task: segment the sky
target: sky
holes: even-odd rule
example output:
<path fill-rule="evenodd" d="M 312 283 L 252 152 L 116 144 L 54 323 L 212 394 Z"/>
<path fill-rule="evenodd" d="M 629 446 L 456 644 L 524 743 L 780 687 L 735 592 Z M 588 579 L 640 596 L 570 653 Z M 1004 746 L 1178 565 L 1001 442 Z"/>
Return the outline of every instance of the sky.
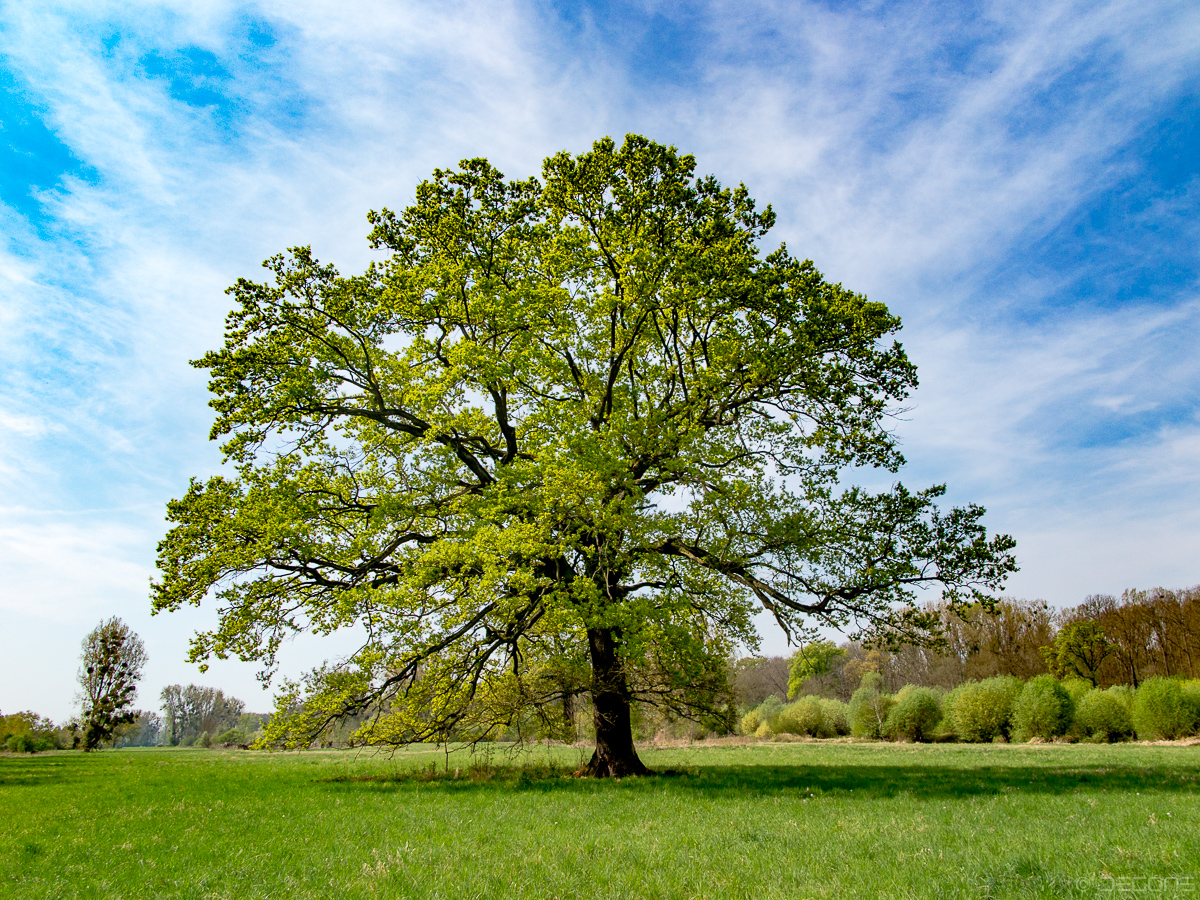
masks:
<path fill-rule="evenodd" d="M 101 619 L 118 614 L 145 639 L 149 659 L 139 705 L 152 708 L 163 685 L 193 682 L 222 688 L 261 712 L 273 705 L 249 664 L 219 661 L 203 676 L 185 658 L 189 634 L 215 621 L 208 606 L 150 617 L 148 591 L 166 502 L 219 468 L 204 375 L 187 362 L 220 345 L 229 285 L 284 248 L 304 244 L 348 274 L 367 265 L 367 210 L 404 207 L 433 168 L 484 155 L 512 178 L 537 174 L 546 155 L 635 131 L 695 155 L 700 169 L 774 207 L 779 221 L 769 238 L 897 313 L 922 383 L 894 428 L 909 463 L 901 478 L 912 488 L 946 481 L 949 501 L 984 504 L 989 529 L 1014 535 L 1021 569 L 1004 593 L 1070 607 L 1092 594 L 1200 584 L 1200 5 L 1190 2 L 768 2 L 234 2 L 124 3 L 10 0 L 0 6 L 0 572 L 0 711 L 31 709 L 60 721 L 74 713 L 80 641 Z M 349 651 L 348 639 L 298 639 L 282 656 L 285 676 Z M 765 629 L 763 650 L 784 652 L 782 636 Z"/>

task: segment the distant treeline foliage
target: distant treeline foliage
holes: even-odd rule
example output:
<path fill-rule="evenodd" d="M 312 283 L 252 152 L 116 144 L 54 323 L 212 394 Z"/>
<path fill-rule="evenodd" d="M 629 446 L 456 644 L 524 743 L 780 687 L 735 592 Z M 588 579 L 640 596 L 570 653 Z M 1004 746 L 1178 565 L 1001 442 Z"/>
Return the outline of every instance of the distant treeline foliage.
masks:
<path fill-rule="evenodd" d="M 741 733 L 763 737 L 791 734 L 827 737 L 843 734 L 879 738 L 976 741 L 1072 740 L 1175 739 L 1200 732 L 1200 587 L 1187 590 L 1126 591 L 1121 598 L 1094 595 L 1078 606 L 1053 613 L 1042 601 L 1000 600 L 994 615 L 977 608 L 957 614 L 944 605 L 930 606 L 943 625 L 946 641 L 942 650 L 907 647 L 893 653 L 855 643 L 813 642 L 790 658 L 745 658 L 732 664 L 731 676 L 742 710 Z"/>
<path fill-rule="evenodd" d="M 1196 732 L 1200 706 L 1200 587 L 1184 590 L 1127 591 L 1120 597 L 1093 595 L 1077 606 L 1056 612 L 1040 601 L 1001 599 L 994 614 L 975 608 L 956 614 L 943 604 L 930 606 L 943 625 L 946 641 L 940 650 L 910 647 L 893 652 L 852 643 L 814 642 L 792 657 L 749 657 L 732 662 L 729 669 L 730 703 L 712 714 L 697 719 L 637 703 L 632 710 L 634 738 L 694 737 L 738 731 L 763 737 L 791 734 L 831 737 L 836 735 L 976 741 L 1051 738 L 1113 740 L 1131 736 L 1178 737 Z M 243 702 L 211 687 L 170 685 L 161 692 L 162 716 L 142 710 L 113 734 L 113 747 L 248 745 L 262 736 L 269 717 L 245 712 Z M 556 718 L 531 712 L 493 739 L 593 739 L 592 711 L 585 696 L 568 693 Z M 33 712 L 0 716 L 0 748 L 26 752 L 80 746 L 79 722 L 58 726 Z M 370 710 L 344 721 L 327 737 L 334 746 L 353 743 L 353 733 L 375 714 Z"/>
<path fill-rule="evenodd" d="M 214 744 L 247 744 L 262 723 L 263 716 L 246 713 L 243 701 L 233 697 L 226 697 L 222 690 L 190 684 L 186 686 L 169 685 L 162 690 L 160 697 L 162 704 L 162 736 L 160 743 L 169 746 L 210 746 Z"/>
<path fill-rule="evenodd" d="M 139 711 L 135 713 L 135 717 L 132 723 L 118 727 L 113 737 L 112 745 L 116 748 L 127 747 L 151 747 L 160 745 L 162 741 L 162 719 L 158 714 L 152 711 Z"/>
<path fill-rule="evenodd" d="M 1100 685 L 1127 684 L 1137 687 L 1145 680 L 1158 676 L 1200 678 L 1200 586 L 1188 590 L 1171 591 L 1160 588 L 1148 591 L 1126 591 L 1119 600 L 1107 595 L 1092 596 L 1077 607 L 1062 613 L 1062 623 L 1091 622 L 1100 627 L 1112 647 L 1112 652 L 1100 667 L 1099 678 Z"/>
<path fill-rule="evenodd" d="M 898 652 L 866 648 L 855 641 L 841 644 L 842 655 L 830 654 L 828 671 L 789 685 L 788 677 L 796 662 L 779 657 L 742 659 L 732 664 L 731 679 L 743 710 L 760 704 L 769 696 L 816 694 L 848 701 L 866 672 L 878 672 L 889 692 L 911 685 L 952 689 L 962 683 L 1009 675 L 1024 680 L 1043 674 L 1081 678 L 1102 687 L 1126 684 L 1136 689 L 1148 677 L 1200 678 L 1200 587 L 1183 590 L 1126 591 L 1119 599 L 1104 595 L 1089 596 L 1081 605 L 1055 612 L 1042 601 L 1001 599 L 994 615 L 977 608 L 957 616 L 945 604 L 930 606 L 943 622 L 947 644 L 941 651 L 907 646 Z"/>
<path fill-rule="evenodd" d="M 0 749 L 15 752 L 32 753 L 46 750 L 70 748 L 79 744 L 79 733 L 75 723 L 57 728 L 51 720 L 31 711 L 25 711 L 7 715 L 0 714 Z"/>
<path fill-rule="evenodd" d="M 141 710 L 130 712 L 130 721 L 119 723 L 103 745 L 116 748 L 170 746 L 246 746 L 260 737 L 269 716 L 244 712 L 244 702 L 224 695 L 221 690 L 193 685 L 170 685 L 161 692 L 162 714 Z M 0 716 L 0 750 L 29 753 L 82 747 L 83 730 L 78 719 L 59 726 L 32 711 Z"/>

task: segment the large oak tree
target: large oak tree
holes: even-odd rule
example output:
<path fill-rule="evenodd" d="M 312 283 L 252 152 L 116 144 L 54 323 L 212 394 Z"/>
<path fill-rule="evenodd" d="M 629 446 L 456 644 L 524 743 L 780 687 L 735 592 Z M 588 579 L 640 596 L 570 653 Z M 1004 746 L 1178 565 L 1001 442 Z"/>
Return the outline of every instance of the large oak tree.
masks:
<path fill-rule="evenodd" d="M 632 745 L 631 704 L 642 699 L 693 711 L 715 701 L 732 646 L 756 641 L 752 616 L 765 608 L 790 635 L 816 623 L 891 642 L 936 640 L 936 621 L 915 606 L 915 589 L 934 584 L 954 603 L 982 601 L 1015 568 L 1008 536 L 988 538 L 977 506 L 938 511 L 942 487 L 874 493 L 838 484 L 852 466 L 896 471 L 902 462 L 888 419 L 916 383 L 915 370 L 892 335 L 900 323 L 883 305 L 824 280 L 812 263 L 760 245 L 775 217 L 746 193 L 694 174 L 694 158 L 633 135 L 620 148 L 606 138 L 582 155 L 558 154 L 545 162 L 541 179 L 509 181 L 483 159 L 468 160 L 419 184 L 412 207 L 370 214 L 372 246 L 387 252 L 362 274 L 346 278 L 301 247 L 267 261 L 271 282 L 238 281 L 223 348 L 204 356 L 229 473 L 193 484 L 168 510 L 174 526 L 160 545 L 156 611 L 216 597 L 220 624 L 193 639 L 192 659 L 233 654 L 272 667 L 279 642 L 293 632 L 358 628 L 367 636 L 359 653 L 289 686 L 272 727 L 277 738 L 307 743 L 335 717 L 374 709 L 363 738 L 395 744 L 479 728 L 507 709 L 590 695 L 597 743 L 588 772 L 616 776 L 645 771 Z"/>

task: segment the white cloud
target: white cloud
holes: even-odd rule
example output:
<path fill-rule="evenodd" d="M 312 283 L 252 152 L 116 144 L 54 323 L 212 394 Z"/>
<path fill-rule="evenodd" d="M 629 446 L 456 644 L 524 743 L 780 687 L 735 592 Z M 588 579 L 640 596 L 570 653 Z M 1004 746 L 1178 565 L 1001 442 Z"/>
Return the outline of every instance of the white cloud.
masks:
<path fill-rule="evenodd" d="M 66 623 L 98 614 L 117 595 L 145 596 L 151 570 L 146 566 L 146 528 L 112 521 L 113 509 L 94 513 L 60 513 L 10 507 L 0 509 L 0 567 L 7 575 L 0 589 L 0 608 L 52 623 Z"/>
<path fill-rule="evenodd" d="M 940 38 L 937 7 L 920 8 L 907 26 L 901 16 L 865 22 L 792 3 L 775 9 L 774 27 L 798 36 L 797 48 L 817 47 L 810 57 L 799 50 L 787 66 L 769 56 L 759 65 L 714 66 L 699 138 L 705 149 L 703 162 L 755 184 L 760 198 L 779 200 L 781 231 L 800 254 L 811 255 L 835 277 L 919 316 L 939 314 L 952 299 L 937 288 L 1002 256 L 1023 233 L 1046 230 L 1090 195 L 1108 189 L 1118 172 L 1106 167 L 1106 159 L 1144 126 L 1146 117 L 1197 71 L 1200 45 L 1173 37 L 1200 28 L 1200 13 L 1186 5 L 1118 3 L 1101 6 L 1058 3 L 1033 7 L 992 7 L 1002 39 L 989 47 L 990 65 L 963 73 L 940 70 L 930 59 Z M 1034 128 L 1020 127 L 1032 93 L 1047 88 L 1093 54 L 1104 59 L 1104 71 L 1079 89 L 1080 98 Z M 759 6 L 739 4 L 727 12 L 736 19 L 754 20 Z M 1144 44 L 1124 40 L 1127 34 L 1149 31 Z"/>
<path fill-rule="evenodd" d="M 1062 462 L 1070 462 L 1052 442 L 1063 437 L 1061 422 L 1038 420 L 1048 410 L 1096 405 L 1124 415 L 1150 410 L 1200 382 L 1200 360 L 1171 354 L 1169 366 L 1162 363 L 1162 350 L 1180 334 L 1200 328 L 1200 301 L 1168 308 L 1133 306 L 1006 329 L 962 323 L 952 330 L 919 332 L 908 344 L 925 382 L 914 397 L 913 419 L 921 423 L 919 443 L 926 450 L 968 455 L 976 461 L 1004 458 L 1011 467 L 1046 462 L 1057 452 Z"/>
<path fill-rule="evenodd" d="M 0 408 L 0 430 L 10 431 L 24 437 L 39 437 L 51 431 L 56 430 L 56 426 L 44 420 L 34 416 L 27 416 L 7 413 Z"/>

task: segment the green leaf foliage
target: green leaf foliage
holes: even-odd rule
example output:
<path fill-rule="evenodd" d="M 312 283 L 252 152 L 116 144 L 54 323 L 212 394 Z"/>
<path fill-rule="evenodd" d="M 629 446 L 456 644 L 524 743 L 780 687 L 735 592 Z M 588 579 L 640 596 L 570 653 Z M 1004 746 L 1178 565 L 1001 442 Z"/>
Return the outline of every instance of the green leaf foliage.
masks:
<path fill-rule="evenodd" d="M 889 712 L 883 728 L 884 736 L 918 742 L 930 740 L 943 716 L 938 694 L 932 689 L 921 687 L 908 687 L 897 694 L 896 702 Z"/>
<path fill-rule="evenodd" d="M 852 734 L 859 737 L 884 738 L 888 717 L 895 703 L 895 698 L 882 692 L 882 678 L 876 673 L 868 673 L 863 677 L 862 686 L 852 694 L 848 707 L 848 715 Z"/>
<path fill-rule="evenodd" d="M 248 738 L 245 732 L 236 728 L 232 728 L 218 735 L 212 739 L 213 743 L 220 745 L 242 745 L 248 743 Z"/>
<path fill-rule="evenodd" d="M 120 618 L 113 617 L 100 623 L 83 641 L 80 669 L 77 676 L 82 689 L 82 725 L 84 750 L 92 751 L 111 739 L 120 726 L 133 723 L 138 716 L 132 707 L 136 696 L 137 685 L 147 660 L 143 642 Z"/>
<path fill-rule="evenodd" d="M 1000 737 L 1007 737 L 1011 734 L 1013 710 L 1017 698 L 1023 690 L 1023 682 L 1012 676 L 999 676 L 976 682 L 968 682 L 958 686 L 948 694 L 944 701 L 943 708 L 949 725 L 959 740 L 967 742 L 991 742 Z"/>
<path fill-rule="evenodd" d="M 757 708 L 749 711 L 741 718 L 739 727 L 742 734 L 754 736 L 762 723 Z"/>
<path fill-rule="evenodd" d="M 63 749 L 65 745 L 64 733 L 69 732 L 71 728 L 56 729 L 52 721 L 32 711 L 25 711 L 5 716 L 0 714 L 0 749 L 6 749 L 13 752 L 32 753 L 54 749 Z"/>
<path fill-rule="evenodd" d="M 1040 675 L 1027 682 L 1013 706 L 1013 736 L 1015 740 L 1025 742 L 1035 737 L 1046 740 L 1065 734 L 1072 723 L 1074 711 L 1074 703 L 1069 693 L 1058 680 L 1051 675 Z"/>
<path fill-rule="evenodd" d="M 916 590 L 935 586 L 954 604 L 984 603 L 1015 567 L 1010 537 L 986 535 L 979 506 L 939 510 L 943 487 L 875 493 L 838 483 L 849 466 L 896 470 L 902 463 L 888 418 L 916 384 L 915 370 L 894 338 L 900 322 L 884 305 L 824 279 L 812 263 L 761 245 L 775 218 L 745 191 L 696 174 L 693 157 L 634 135 L 546 159 L 540 179 L 507 180 L 483 158 L 432 173 L 405 210 L 371 212 L 371 244 L 384 255 L 360 274 L 344 276 L 302 246 L 267 260 L 268 281 L 238 280 L 222 346 L 195 362 L 208 372 L 227 471 L 191 486 L 167 507 L 172 528 L 160 544 L 154 610 L 214 602 L 218 624 L 194 636 L 190 657 L 255 660 L 270 674 L 281 642 L 294 633 L 361 628 L 368 639 L 352 658 L 285 686 L 267 741 L 306 744 L 338 717 L 372 711 L 358 738 L 385 743 L 493 735 L 523 709 L 567 708 L 579 695 L 589 695 L 602 728 L 628 728 L 630 704 L 644 700 L 690 716 L 727 703 L 726 661 L 735 645 L 755 645 L 754 615 L 765 608 L 789 634 L 813 624 L 854 630 L 888 644 L 937 641 L 938 620 L 915 605 Z"/>
<path fill-rule="evenodd" d="M 1182 683 L 1177 680 L 1156 676 L 1146 680 L 1137 688 L 1132 711 L 1132 723 L 1140 740 L 1170 740 L 1185 736 L 1196 729 L 1198 709 L 1195 704 L 1195 694 L 1191 691 L 1185 691 Z"/>
<path fill-rule="evenodd" d="M 771 721 L 772 729 L 775 733 L 786 733 L 816 737 L 832 737 L 835 733 L 833 728 L 826 722 L 823 708 L 818 698 L 810 696 L 800 699 L 784 707 Z"/>
<path fill-rule="evenodd" d="M 1040 651 L 1052 674 L 1061 679 L 1083 679 L 1093 686 L 1098 685 L 1100 668 L 1106 659 L 1116 651 L 1108 640 L 1102 627 L 1094 622 L 1080 621 L 1065 625 L 1059 632 L 1050 646 L 1042 647 Z"/>
<path fill-rule="evenodd" d="M 1085 696 L 1094 690 L 1095 686 L 1091 682 L 1081 678 L 1075 677 L 1069 677 L 1062 680 L 1062 685 L 1070 696 L 1073 702 L 1077 704 Z"/>
<path fill-rule="evenodd" d="M 1125 698 L 1115 688 L 1106 690 L 1093 690 L 1085 694 L 1078 702 L 1075 714 L 1075 721 L 1086 730 L 1089 735 L 1110 742 L 1114 742 L 1130 735 L 1133 731 L 1130 710 Z"/>
<path fill-rule="evenodd" d="M 1192 732 L 1200 732 L 1200 679 L 1190 679 L 1182 682 L 1181 689 L 1185 705 L 1190 709 L 1192 716 Z"/>
<path fill-rule="evenodd" d="M 836 699 L 821 697 L 819 701 L 826 726 L 837 736 L 850 735 L 851 729 L 848 705 Z"/>
<path fill-rule="evenodd" d="M 760 730 L 765 727 L 770 735 L 774 733 L 773 725 L 785 705 L 781 699 L 774 695 L 770 695 L 754 710 L 747 716 L 754 716 L 748 721 L 743 722 L 743 733 L 760 735 Z M 753 728 L 747 727 L 753 724 Z"/>
<path fill-rule="evenodd" d="M 808 679 L 829 673 L 837 659 L 846 656 L 847 650 L 837 647 L 832 641 L 824 640 L 801 645 L 789 663 L 788 698 L 794 697 Z"/>

